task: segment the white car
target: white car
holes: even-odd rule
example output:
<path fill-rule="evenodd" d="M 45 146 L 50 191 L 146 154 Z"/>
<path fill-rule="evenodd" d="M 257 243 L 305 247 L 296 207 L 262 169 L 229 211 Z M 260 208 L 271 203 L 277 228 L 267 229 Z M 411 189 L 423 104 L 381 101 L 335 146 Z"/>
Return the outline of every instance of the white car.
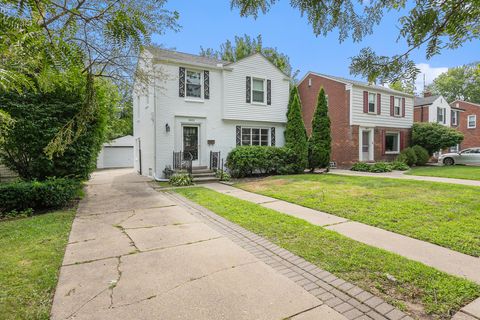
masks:
<path fill-rule="evenodd" d="M 471 148 L 465 149 L 457 153 L 448 153 L 440 155 L 438 162 L 447 165 L 463 164 L 468 165 L 480 165 L 480 147 L 478 148 Z"/>

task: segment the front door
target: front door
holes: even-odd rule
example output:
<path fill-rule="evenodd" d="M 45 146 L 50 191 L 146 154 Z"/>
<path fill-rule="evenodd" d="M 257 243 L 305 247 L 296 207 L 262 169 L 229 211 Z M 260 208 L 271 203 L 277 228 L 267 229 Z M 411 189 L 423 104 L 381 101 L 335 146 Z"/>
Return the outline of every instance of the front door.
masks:
<path fill-rule="evenodd" d="M 361 130 L 361 144 L 360 161 L 373 161 L 373 134 L 372 130 L 368 129 L 367 130 L 363 129 L 365 130 Z"/>
<path fill-rule="evenodd" d="M 184 158 L 187 159 L 191 157 L 193 165 L 198 166 L 199 164 L 199 126 L 184 125 L 182 129 L 183 131 L 183 138 L 182 136 L 183 146 Z"/>

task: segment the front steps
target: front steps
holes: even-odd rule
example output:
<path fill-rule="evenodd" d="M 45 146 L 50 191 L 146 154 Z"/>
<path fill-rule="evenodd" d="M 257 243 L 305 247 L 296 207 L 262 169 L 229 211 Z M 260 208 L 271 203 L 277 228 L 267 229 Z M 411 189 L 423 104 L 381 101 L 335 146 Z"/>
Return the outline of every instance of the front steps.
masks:
<path fill-rule="evenodd" d="M 206 166 L 196 166 L 192 167 L 192 172 L 193 182 L 196 183 L 200 183 L 215 182 L 220 180 L 216 177 L 214 171 L 207 168 L 209 167 Z"/>

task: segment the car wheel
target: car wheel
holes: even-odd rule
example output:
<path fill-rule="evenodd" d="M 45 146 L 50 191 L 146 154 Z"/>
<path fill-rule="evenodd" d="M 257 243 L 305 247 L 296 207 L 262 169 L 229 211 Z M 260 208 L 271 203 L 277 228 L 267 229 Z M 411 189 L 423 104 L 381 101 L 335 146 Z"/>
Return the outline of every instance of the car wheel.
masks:
<path fill-rule="evenodd" d="M 443 161 L 444 165 L 451 166 L 449 165 L 454 165 L 454 161 L 453 158 L 445 158 Z"/>

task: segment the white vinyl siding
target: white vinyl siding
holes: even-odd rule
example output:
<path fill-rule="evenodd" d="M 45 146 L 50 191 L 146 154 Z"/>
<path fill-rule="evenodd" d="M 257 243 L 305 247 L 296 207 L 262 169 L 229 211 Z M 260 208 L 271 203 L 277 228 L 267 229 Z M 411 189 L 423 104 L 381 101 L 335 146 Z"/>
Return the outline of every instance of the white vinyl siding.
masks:
<path fill-rule="evenodd" d="M 223 76 L 223 118 L 230 120 L 261 121 L 268 122 L 285 123 L 289 94 L 289 80 L 285 75 L 261 55 L 256 54 L 232 64 L 228 66 L 232 70 L 225 70 Z M 259 107 L 258 102 L 246 103 L 246 77 L 250 77 L 253 79 L 267 79 L 271 81 L 271 104 L 266 107 Z M 264 89 L 265 94 L 264 103 L 268 100 L 266 98 L 267 84 L 265 80 Z"/>
<path fill-rule="evenodd" d="M 350 109 L 351 111 L 351 125 L 356 125 L 368 127 L 373 127 L 377 126 L 381 127 L 400 128 L 411 128 L 413 124 L 413 97 L 405 96 L 405 117 L 392 117 L 390 111 L 390 105 L 391 93 L 387 91 L 383 91 L 379 90 L 374 93 L 380 93 L 381 97 L 382 113 L 374 116 L 368 113 L 365 113 L 363 107 L 363 98 L 364 100 L 363 91 L 373 92 L 373 89 L 356 86 L 354 85 L 351 91 L 352 96 Z"/>
<path fill-rule="evenodd" d="M 468 115 L 468 124 L 467 128 L 470 129 L 476 128 L 476 115 Z"/>

